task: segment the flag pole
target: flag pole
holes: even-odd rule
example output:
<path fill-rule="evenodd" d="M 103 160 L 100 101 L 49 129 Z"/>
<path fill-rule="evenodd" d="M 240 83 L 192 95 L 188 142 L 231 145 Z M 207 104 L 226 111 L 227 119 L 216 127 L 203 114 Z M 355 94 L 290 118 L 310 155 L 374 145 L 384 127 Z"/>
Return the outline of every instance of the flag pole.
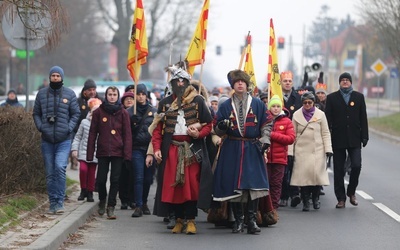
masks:
<path fill-rule="evenodd" d="M 201 66 L 199 80 L 199 94 L 202 95 L 201 93 L 202 87 L 202 77 L 203 71 L 204 59 L 201 59 Z"/>
<path fill-rule="evenodd" d="M 248 34 L 246 39 L 246 43 L 244 47 L 243 48 L 240 61 L 238 69 L 240 69 L 241 71 L 242 67 L 244 58 L 246 50 L 248 43 L 248 38 L 250 34 L 250 31 L 248 31 Z"/>
<path fill-rule="evenodd" d="M 170 51 L 169 57 L 169 61 L 168 65 L 171 66 L 172 66 L 172 54 L 173 48 L 173 44 L 171 41 L 170 46 L 169 53 Z M 168 69 L 167 73 L 168 71 L 167 76 L 167 85 L 170 80 L 171 76 L 171 73 Z"/>
<path fill-rule="evenodd" d="M 135 59 L 136 57 L 135 66 L 135 74 L 137 73 L 136 77 L 135 77 L 137 80 L 134 79 L 134 87 L 135 85 L 134 90 L 134 115 L 136 115 L 137 107 L 137 85 L 138 85 L 137 81 L 139 81 L 139 77 L 140 75 L 138 71 L 138 59 L 137 61 L 138 55 L 138 50 L 136 50 L 135 54 L 136 52 Z"/>

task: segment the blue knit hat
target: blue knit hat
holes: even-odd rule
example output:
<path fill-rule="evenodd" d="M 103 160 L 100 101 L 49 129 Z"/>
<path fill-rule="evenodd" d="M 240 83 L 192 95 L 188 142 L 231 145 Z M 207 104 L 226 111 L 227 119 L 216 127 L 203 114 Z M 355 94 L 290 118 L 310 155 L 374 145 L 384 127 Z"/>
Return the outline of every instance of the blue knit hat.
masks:
<path fill-rule="evenodd" d="M 58 66 L 53 66 L 50 70 L 49 75 L 49 79 L 53 73 L 56 73 L 60 74 L 60 75 L 63 81 L 64 77 L 64 72 L 62 68 Z"/>

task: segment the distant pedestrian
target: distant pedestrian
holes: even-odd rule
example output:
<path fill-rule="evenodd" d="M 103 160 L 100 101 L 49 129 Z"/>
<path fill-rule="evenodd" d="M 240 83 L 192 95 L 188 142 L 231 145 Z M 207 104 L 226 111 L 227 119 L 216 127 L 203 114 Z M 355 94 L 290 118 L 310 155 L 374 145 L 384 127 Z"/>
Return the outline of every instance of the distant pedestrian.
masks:
<path fill-rule="evenodd" d="M 352 78 L 349 73 L 345 72 L 339 76 L 339 81 L 340 89 L 328 95 L 327 98 L 325 110 L 326 115 L 332 135 L 333 156 L 334 168 L 334 188 L 336 197 L 338 201 L 336 208 L 345 208 L 346 194 L 349 198 L 350 202 L 353 206 L 357 206 L 358 204 L 355 194 L 359 181 L 362 163 L 361 148 L 366 146 L 369 140 L 368 127 L 368 122 L 364 95 L 354 90 L 352 86 Z M 346 151 L 351 162 L 351 170 L 347 192 L 345 192 L 344 179 L 345 173 Z"/>
<path fill-rule="evenodd" d="M 48 212 L 51 214 L 59 214 L 64 213 L 64 200 L 66 185 L 66 170 L 71 147 L 73 130 L 79 118 L 80 113 L 76 96 L 73 90 L 63 86 L 64 72 L 62 68 L 58 66 L 54 66 L 49 71 L 50 86 L 40 89 L 36 97 L 33 112 L 33 117 L 36 127 L 41 133 L 42 140 L 41 147 L 45 166 L 47 190 L 49 198 L 50 206 Z"/>
<path fill-rule="evenodd" d="M 14 107 L 22 107 L 23 109 L 23 105 L 19 102 L 17 97 L 16 95 L 16 91 L 14 89 L 10 89 L 7 94 L 7 98 L 5 102 L 0 105 L 0 106 L 5 107 L 9 106 Z"/>

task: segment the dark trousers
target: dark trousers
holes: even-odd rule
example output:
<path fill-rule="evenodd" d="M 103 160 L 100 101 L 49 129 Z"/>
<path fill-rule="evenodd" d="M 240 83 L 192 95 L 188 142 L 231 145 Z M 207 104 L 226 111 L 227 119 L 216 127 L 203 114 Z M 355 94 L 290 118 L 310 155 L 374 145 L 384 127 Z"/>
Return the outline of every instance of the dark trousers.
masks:
<path fill-rule="evenodd" d="M 354 195 L 359 182 L 359 178 L 361 170 L 362 161 L 361 156 L 361 148 L 350 148 L 344 149 L 346 148 L 340 149 L 334 148 L 333 150 L 334 156 L 333 154 L 334 172 L 334 189 L 336 197 L 338 201 L 346 201 L 346 195 Z M 347 188 L 347 194 L 345 191 L 344 181 L 345 171 L 346 151 L 350 159 L 351 165 L 351 171 L 349 180 L 349 184 Z"/>
<path fill-rule="evenodd" d="M 98 169 L 96 179 L 98 187 L 99 199 L 100 201 L 104 201 L 107 197 L 107 190 L 106 185 L 107 181 L 107 177 L 111 163 L 110 187 L 108 198 L 108 202 L 107 206 L 115 207 L 116 203 L 116 199 L 119 187 L 119 180 L 122 166 L 123 162 L 123 158 L 119 157 L 98 157 Z"/>
<path fill-rule="evenodd" d="M 145 167 L 144 174 L 143 194 L 143 204 L 147 204 L 148 200 L 149 192 L 150 192 L 150 188 L 153 183 L 155 171 L 155 164 L 153 164 L 153 165 L 149 167 Z"/>
<path fill-rule="evenodd" d="M 197 201 L 188 201 L 181 204 L 171 204 L 170 202 L 170 212 L 174 213 L 176 218 L 187 219 L 194 219 L 197 215 Z"/>
<path fill-rule="evenodd" d="M 288 200 L 289 197 L 298 196 L 299 194 L 299 187 L 290 185 L 290 181 L 292 173 L 292 169 L 290 166 L 286 165 L 283 179 L 282 184 L 281 199 L 286 200 Z"/>
<path fill-rule="evenodd" d="M 119 182 L 119 198 L 121 201 L 121 203 L 124 203 L 130 206 L 134 203 L 134 194 L 133 175 L 133 171 L 132 166 L 126 166 L 125 162 L 124 161 L 121 170 L 121 172 Z"/>

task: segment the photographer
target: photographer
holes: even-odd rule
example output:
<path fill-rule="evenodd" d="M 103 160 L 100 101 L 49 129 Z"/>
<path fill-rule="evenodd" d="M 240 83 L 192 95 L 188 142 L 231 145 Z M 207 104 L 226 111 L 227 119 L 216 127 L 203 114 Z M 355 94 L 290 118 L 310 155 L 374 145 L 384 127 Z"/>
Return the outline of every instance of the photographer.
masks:
<path fill-rule="evenodd" d="M 41 147 L 44 160 L 46 175 L 47 189 L 50 205 L 48 212 L 50 214 L 60 214 L 64 213 L 64 199 L 66 183 L 66 170 L 68 162 L 69 153 L 71 148 L 72 136 L 73 130 L 79 118 L 80 113 L 75 93 L 70 89 L 63 86 L 64 71 L 60 66 L 55 66 L 50 69 L 49 78 L 51 84 L 47 87 L 40 89 L 36 97 L 33 112 L 33 117 L 36 127 L 42 135 Z"/>

